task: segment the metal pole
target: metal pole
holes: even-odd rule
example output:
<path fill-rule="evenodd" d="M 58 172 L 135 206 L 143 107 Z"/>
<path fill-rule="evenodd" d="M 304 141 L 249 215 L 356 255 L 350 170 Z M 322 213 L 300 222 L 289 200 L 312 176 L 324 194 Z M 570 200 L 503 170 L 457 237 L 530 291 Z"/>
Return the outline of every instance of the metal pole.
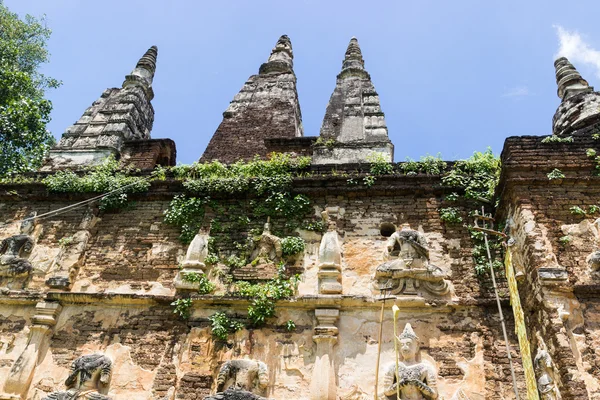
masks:
<path fill-rule="evenodd" d="M 500 298 L 498 293 L 492 259 L 489 247 L 487 238 L 487 234 L 483 232 L 485 244 L 486 247 L 491 277 L 492 277 L 493 286 L 497 303 L 504 338 L 506 347 L 507 355 L 509 362 L 512 377 L 513 385 L 513 389 L 515 393 L 516 399 L 519 400 L 519 395 L 518 391 L 516 378 L 512 360 L 512 358 L 506 328 Z M 484 214 L 484 210 L 482 206 L 482 215 Z"/>
<path fill-rule="evenodd" d="M 385 298 L 385 291 L 383 294 L 383 300 L 380 315 L 380 326 L 378 340 L 378 351 L 376 364 L 375 383 L 374 400 L 378 400 L 378 390 L 379 368 L 380 364 L 381 346 L 383 326 L 384 310 L 386 296 Z"/>

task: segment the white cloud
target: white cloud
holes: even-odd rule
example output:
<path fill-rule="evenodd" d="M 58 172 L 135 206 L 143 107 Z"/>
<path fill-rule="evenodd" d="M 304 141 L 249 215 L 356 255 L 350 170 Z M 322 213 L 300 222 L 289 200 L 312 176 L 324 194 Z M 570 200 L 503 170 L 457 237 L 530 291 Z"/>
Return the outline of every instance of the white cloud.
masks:
<path fill-rule="evenodd" d="M 600 77 L 600 51 L 593 48 L 584 40 L 579 32 L 575 31 L 569 31 L 559 25 L 554 25 L 559 39 L 559 49 L 554 58 L 566 57 L 574 64 L 587 64 L 593 67 L 597 76 Z"/>
<path fill-rule="evenodd" d="M 526 86 L 520 86 L 512 88 L 511 88 L 506 91 L 502 96 L 503 97 L 520 97 L 527 96 L 531 94 L 528 87 Z"/>

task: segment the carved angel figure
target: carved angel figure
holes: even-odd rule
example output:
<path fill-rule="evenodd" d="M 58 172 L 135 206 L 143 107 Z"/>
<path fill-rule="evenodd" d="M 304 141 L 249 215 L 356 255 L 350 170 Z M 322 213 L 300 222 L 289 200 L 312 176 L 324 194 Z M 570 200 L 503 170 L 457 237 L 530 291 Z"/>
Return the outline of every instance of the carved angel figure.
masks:
<path fill-rule="evenodd" d="M 112 365 L 112 361 L 107 356 L 100 354 L 93 354 L 80 357 L 73 362 L 71 366 L 71 371 L 65 382 L 68 391 L 60 391 L 52 393 L 42 400 L 73 400 L 77 399 L 96 400 L 112 400 L 111 398 L 100 393 L 101 389 L 106 389 L 110 380 Z"/>
<path fill-rule="evenodd" d="M 266 364 L 259 361 L 247 359 L 236 359 L 225 362 L 221 368 L 217 378 L 217 391 L 220 392 L 225 389 L 230 390 L 241 390 L 251 392 L 255 394 L 263 395 L 269 383 L 268 376 L 268 370 Z"/>
<path fill-rule="evenodd" d="M 35 226 L 35 218 L 36 213 L 32 213 L 21 223 L 20 230 L 20 234 L 12 236 L 3 240 L 0 244 L 0 277 L 20 277 L 28 275 L 32 270 L 32 265 L 27 259 L 31 252 L 35 243 L 31 235 Z"/>
<path fill-rule="evenodd" d="M 392 363 L 387 368 L 384 379 L 384 396 L 380 396 L 381 399 L 398 400 L 436 400 L 439 396 L 436 383 L 437 379 L 436 372 L 433 366 L 429 362 L 418 360 L 418 338 L 414 332 L 411 325 L 407 323 L 402 333 L 396 338 L 402 358 L 398 363 L 398 381 L 396 378 L 396 364 Z M 396 397 L 399 391 L 400 397 Z"/>
<path fill-rule="evenodd" d="M 542 343 L 538 349 L 534 362 L 537 377 L 538 389 L 541 400 L 556 400 L 561 399 L 557 389 L 555 381 L 553 378 L 553 362 L 548 352 Z"/>

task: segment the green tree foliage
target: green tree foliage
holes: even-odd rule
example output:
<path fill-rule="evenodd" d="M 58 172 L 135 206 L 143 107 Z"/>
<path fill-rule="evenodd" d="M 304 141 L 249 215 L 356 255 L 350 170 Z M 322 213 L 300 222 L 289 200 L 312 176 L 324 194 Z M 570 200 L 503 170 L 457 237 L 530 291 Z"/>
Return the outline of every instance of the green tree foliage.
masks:
<path fill-rule="evenodd" d="M 39 73 L 39 66 L 49 60 L 49 54 L 46 47 L 51 31 L 46 27 L 43 19 L 39 20 L 27 14 L 23 21 L 0 1 L 0 177 L 21 172 L 33 170 L 39 167 L 45 153 L 54 142 L 54 138 L 45 128 L 50 119 L 51 102 L 44 98 L 45 89 L 60 87 L 60 82 Z"/>

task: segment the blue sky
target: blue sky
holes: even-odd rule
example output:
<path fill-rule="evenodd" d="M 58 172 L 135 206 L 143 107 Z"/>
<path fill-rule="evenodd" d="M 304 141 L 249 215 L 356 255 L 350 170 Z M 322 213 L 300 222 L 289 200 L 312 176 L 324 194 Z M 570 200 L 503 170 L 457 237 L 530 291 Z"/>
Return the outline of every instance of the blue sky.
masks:
<path fill-rule="evenodd" d="M 191 163 L 199 158 L 222 118 L 222 113 L 249 76 L 256 73 L 281 34 L 290 35 L 306 136 L 317 136 L 350 37 L 356 36 L 381 101 L 397 161 L 440 152 L 446 160 L 464 158 L 489 146 L 499 155 L 505 138 L 512 135 L 543 135 L 551 133 L 551 119 L 559 103 L 554 76 L 553 60 L 558 53 L 567 55 L 590 84 L 600 87 L 600 28 L 600 2 L 540 0 L 490 2 L 478 1 L 369 1 L 230 1 L 226 2 L 131 0 L 4 0 L 13 12 L 38 16 L 45 14 L 53 33 L 49 43 L 51 60 L 42 71 L 64 82 L 63 86 L 47 94 L 54 104 L 50 129 L 58 138 L 107 87 L 119 87 L 146 49 L 155 43 L 160 50 L 154 83 L 156 115 L 152 138 L 171 138 L 177 143 L 178 163 Z"/>

